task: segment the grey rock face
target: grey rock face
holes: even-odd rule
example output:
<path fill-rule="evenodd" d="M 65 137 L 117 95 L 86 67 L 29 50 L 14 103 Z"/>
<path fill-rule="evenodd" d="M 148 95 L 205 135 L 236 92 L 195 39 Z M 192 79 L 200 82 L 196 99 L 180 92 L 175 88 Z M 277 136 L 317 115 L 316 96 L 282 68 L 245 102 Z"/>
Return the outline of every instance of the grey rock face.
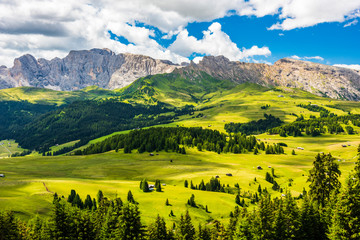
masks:
<path fill-rule="evenodd" d="M 339 99 L 360 100 L 360 71 L 286 58 L 279 60 L 272 65 L 229 61 L 225 56 L 206 56 L 197 64 L 193 63 L 177 65 L 165 60 L 157 60 L 147 56 L 131 54 L 116 54 L 108 49 L 91 49 L 93 50 L 71 51 L 64 59 L 56 58 L 49 61 L 44 59 L 36 59 L 30 55 L 25 55 L 14 60 L 14 65 L 11 69 L 0 65 L 0 89 L 23 86 L 31 86 L 70 91 L 84 88 L 93 85 L 108 89 L 122 88 L 130 84 L 137 79 L 144 76 L 165 73 L 176 72 L 189 79 L 199 79 L 203 71 L 216 78 L 224 80 L 230 80 L 236 83 L 250 82 L 268 86 L 282 86 L 301 89 L 319 95 Z"/>
<path fill-rule="evenodd" d="M 297 60 L 286 58 L 279 60 L 273 65 L 238 62 L 233 62 L 222 56 L 215 57 L 210 56 L 205 58 L 197 64 L 192 63 L 188 66 L 184 68 L 176 70 L 185 77 L 191 78 L 195 78 L 199 76 L 201 71 L 205 72 L 210 75 L 219 79 L 228 80 L 238 83 L 251 82 L 266 86 L 282 86 L 301 89 L 320 96 L 326 96 L 337 99 L 343 99 L 360 101 L 360 71 L 350 69 L 331 66 L 310 62 Z"/>
<path fill-rule="evenodd" d="M 24 86 L 32 86 L 67 91 L 82 89 L 88 86 L 96 85 L 102 88 L 112 89 L 126 86 L 134 81 L 138 78 L 153 74 L 169 72 L 173 71 L 177 66 L 167 61 L 156 60 L 146 56 L 129 54 L 117 54 L 107 49 L 91 49 L 93 50 L 72 51 L 63 59 L 56 58 L 49 61 L 44 59 L 36 59 L 30 55 L 25 55 L 14 60 L 14 66 L 9 69 L 5 67 L 0 67 L 0 88 L 4 88 Z"/>

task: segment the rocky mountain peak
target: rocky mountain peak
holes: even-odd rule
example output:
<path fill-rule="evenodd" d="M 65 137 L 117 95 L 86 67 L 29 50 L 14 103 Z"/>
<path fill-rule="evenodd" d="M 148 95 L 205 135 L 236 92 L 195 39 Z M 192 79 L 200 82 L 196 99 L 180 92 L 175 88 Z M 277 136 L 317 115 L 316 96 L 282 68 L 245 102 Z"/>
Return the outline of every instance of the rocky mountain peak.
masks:
<path fill-rule="evenodd" d="M 246 82 L 251 82 L 266 86 L 283 86 L 297 88 L 319 95 L 350 100 L 360 100 L 360 71 L 293 59 L 289 58 L 284 58 L 277 61 L 272 65 L 231 61 L 223 56 L 205 56 L 197 65 L 192 61 L 188 64 L 177 65 L 167 60 L 161 60 L 142 55 L 129 53 L 117 54 L 108 49 L 72 50 L 64 59 L 56 58 L 51 60 L 37 59 L 28 54 L 15 59 L 13 68 L 0 67 L 0 88 L 24 86 L 44 87 L 59 90 L 74 90 L 81 89 L 94 85 L 103 88 L 112 89 L 125 87 L 140 77 L 162 73 L 169 73 L 173 72 L 191 80 L 201 81 L 205 73 L 220 80 L 229 80 L 238 84 Z"/>
<path fill-rule="evenodd" d="M 116 54 L 112 51 L 108 49 L 95 49 L 88 50 L 72 50 L 64 59 L 56 58 L 51 60 L 41 59 L 37 59 L 31 55 L 27 54 L 15 59 L 13 68 L 4 68 L 0 73 L 0 88 L 5 88 L 23 86 L 43 87 L 58 90 L 63 90 L 68 91 L 81 89 L 90 86 L 95 85 L 104 88 L 112 89 L 126 86 L 134 81 L 138 78 L 153 74 L 172 72 L 177 66 L 169 61 L 163 60 L 156 60 L 147 56 L 132 54 Z"/>

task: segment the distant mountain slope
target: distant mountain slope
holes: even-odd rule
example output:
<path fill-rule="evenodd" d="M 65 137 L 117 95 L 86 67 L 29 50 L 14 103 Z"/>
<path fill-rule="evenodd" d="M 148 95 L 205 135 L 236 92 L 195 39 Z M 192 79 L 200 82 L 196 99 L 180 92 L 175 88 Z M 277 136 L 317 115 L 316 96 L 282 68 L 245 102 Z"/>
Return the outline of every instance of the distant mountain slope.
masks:
<path fill-rule="evenodd" d="M 202 77 L 220 80 L 228 80 L 236 84 L 247 82 L 259 84 L 265 86 L 281 86 L 301 89 L 321 96 L 325 96 L 337 99 L 360 100 L 360 71 L 286 58 L 279 60 L 272 65 L 229 61 L 228 59 L 222 56 L 206 56 L 197 64 L 192 62 L 187 66 L 183 67 L 164 60 L 156 60 L 147 56 L 128 54 L 116 54 L 107 49 L 94 49 L 86 51 L 72 51 L 63 59 L 56 58 L 49 61 L 44 59 L 36 59 L 29 54 L 15 59 L 13 68 L 0 67 L 0 89 L 5 88 L 23 86 L 30 86 L 69 91 L 81 89 L 93 85 L 108 89 L 121 88 L 127 86 L 139 78 L 157 74 L 174 73 L 160 77 L 169 77 L 169 85 L 175 74 L 177 79 L 185 79 L 190 82 L 190 86 L 195 85 L 201 82 Z"/>
<path fill-rule="evenodd" d="M 204 58 L 197 64 L 193 63 L 186 67 L 173 71 L 180 73 L 184 78 L 194 79 L 204 72 L 217 79 L 230 80 L 238 84 L 246 82 L 256 83 L 265 86 L 281 86 L 301 89 L 320 96 L 325 96 L 337 99 L 360 100 L 360 71 L 349 69 L 325 65 L 316 63 L 285 58 L 279 60 L 272 65 L 252 63 L 236 62 L 230 61 L 226 58 L 222 56 L 215 57 L 209 56 Z"/>
<path fill-rule="evenodd" d="M 148 76 L 137 80 L 126 88 L 121 90 L 124 99 L 142 102 L 152 103 L 158 101 L 166 103 L 175 106 L 182 106 L 188 104 L 196 104 L 210 100 L 213 94 L 218 94 L 224 91 L 232 89 L 236 86 L 236 83 L 226 80 L 219 80 L 204 72 L 198 72 L 196 76 L 192 76 L 192 78 L 185 77 L 177 72 L 175 72 L 168 74 L 160 74 L 152 76 Z"/>
<path fill-rule="evenodd" d="M 51 60 L 41 59 L 36 59 L 31 55 L 28 54 L 14 60 L 14 65 L 12 68 L 0 67 L 0 88 L 27 86 L 46 88 L 57 90 L 68 91 L 77 90 L 94 85 L 104 88 L 111 89 L 124 87 L 139 78 L 147 75 L 170 72 L 177 66 L 168 61 L 158 60 L 145 56 L 130 54 L 117 54 L 107 49 L 91 49 L 93 50 L 71 51 L 64 59 L 56 58 Z"/>
<path fill-rule="evenodd" d="M 75 101 L 88 100 L 102 99 L 121 95 L 117 92 L 100 88 L 96 86 L 91 86 L 81 90 L 75 91 L 58 91 L 44 88 L 26 87 L 22 87 L 3 89 L 0 90 L 0 101 L 27 101 L 31 103 L 38 104 L 50 104 L 61 105 L 70 103 Z"/>

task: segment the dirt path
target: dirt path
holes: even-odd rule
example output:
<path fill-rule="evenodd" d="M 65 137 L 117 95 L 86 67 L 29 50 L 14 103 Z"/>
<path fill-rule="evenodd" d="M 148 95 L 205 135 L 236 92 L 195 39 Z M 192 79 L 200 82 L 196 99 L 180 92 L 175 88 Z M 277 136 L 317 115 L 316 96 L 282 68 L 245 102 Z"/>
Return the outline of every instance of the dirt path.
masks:
<path fill-rule="evenodd" d="M 49 191 L 48 187 L 46 185 L 44 181 L 43 184 L 47 192 L 52 193 L 54 192 L 50 191 Z"/>

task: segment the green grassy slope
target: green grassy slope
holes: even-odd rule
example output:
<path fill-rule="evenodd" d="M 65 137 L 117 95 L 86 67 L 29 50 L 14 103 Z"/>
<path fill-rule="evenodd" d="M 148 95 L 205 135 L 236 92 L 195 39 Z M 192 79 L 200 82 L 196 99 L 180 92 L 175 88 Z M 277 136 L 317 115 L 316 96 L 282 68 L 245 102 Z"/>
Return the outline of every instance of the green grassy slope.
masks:
<path fill-rule="evenodd" d="M 84 89 L 77 91 L 68 92 L 64 91 L 57 91 L 49 89 L 42 88 L 28 87 L 20 87 L 16 88 L 4 89 L 0 90 L 0 101 L 18 101 L 25 100 L 32 103 L 43 104 L 53 104 L 60 105 L 70 103 L 74 101 L 79 100 L 99 99 L 111 97 L 120 95 L 118 93 L 110 90 L 106 90 L 95 86 L 91 86 Z"/>
<path fill-rule="evenodd" d="M 271 190 L 271 184 L 265 181 L 266 171 L 271 172 L 270 166 L 275 169 L 276 180 L 283 189 L 288 188 L 296 197 L 307 185 L 306 180 L 316 154 L 320 152 L 331 153 L 338 160 L 342 174 L 342 183 L 353 168 L 357 155 L 357 147 L 360 143 L 359 128 L 354 126 L 356 134 L 352 135 L 341 134 L 337 135 L 326 134 L 318 137 L 281 137 L 277 135 L 260 134 L 256 137 L 267 142 L 283 142 L 287 144 L 284 155 L 265 155 L 262 151 L 259 155 L 247 154 L 220 154 L 188 148 L 185 155 L 163 152 L 150 156 L 146 153 L 140 154 L 135 151 L 131 154 L 125 154 L 121 151 L 87 156 L 64 156 L 50 157 L 32 156 L 7 159 L 0 159 L 0 173 L 5 173 L 6 177 L 0 180 L 0 209 L 12 209 L 25 219 L 36 213 L 45 216 L 50 212 L 53 191 L 66 197 L 73 188 L 84 198 L 88 193 L 94 198 L 99 188 L 109 197 L 119 196 L 125 201 L 128 190 L 132 191 L 139 205 L 145 223 L 151 222 L 158 213 L 165 218 L 168 223 L 178 220 L 188 207 L 195 222 L 204 222 L 211 219 L 218 219 L 227 224 L 230 213 L 235 207 L 235 195 L 191 190 L 183 186 L 185 178 L 199 184 L 201 180 L 207 181 L 215 175 L 220 175 L 220 182 L 232 186 L 237 182 L 243 191 L 255 192 L 260 184 L 268 189 L 275 197 L 281 194 Z M 283 88 L 272 89 L 253 84 L 244 84 L 236 86 L 229 82 L 222 82 L 205 77 L 201 81 L 184 79 L 179 76 L 165 77 L 164 74 L 140 79 L 133 84 L 116 92 L 127 102 L 155 103 L 159 101 L 176 106 L 183 106 L 187 104 L 194 104 L 196 110 L 193 115 L 182 116 L 169 126 L 181 125 L 186 127 L 199 126 L 224 132 L 224 124 L 231 122 L 246 122 L 262 118 L 264 113 L 275 115 L 288 123 L 297 119 L 293 114 L 307 118 L 311 115 L 319 116 L 319 112 L 312 112 L 296 105 L 312 103 L 324 107 L 333 113 L 340 115 L 351 113 L 360 113 L 359 103 L 322 98 L 300 90 Z M 144 193 L 139 190 L 139 181 L 146 177 L 151 183 L 157 179 L 166 184 L 161 192 Z M 211 213 L 207 213 L 200 208 L 190 208 L 185 205 L 191 194 L 195 194 L 195 200 L 198 204 L 207 205 Z M 177 217 L 173 218 L 168 216 L 171 209 Z M 172 206 L 164 206 L 167 197 Z M 271 106 L 266 110 L 259 108 L 267 104 Z M 93 140 L 92 142 L 102 141 L 106 136 Z M 227 177 L 225 173 L 232 173 L 234 177 Z M 256 170 L 258 165 L 262 166 L 264 170 Z M 297 155 L 290 155 L 294 148 Z M 351 145 L 344 148 L 342 144 Z M 300 146 L 305 150 L 297 150 Z M 63 146 L 56 146 L 58 150 Z M 257 206 L 251 205 L 250 209 Z M 46 186 L 50 192 L 46 191 Z"/>
<path fill-rule="evenodd" d="M 180 75 L 175 73 L 169 74 L 162 74 L 141 78 L 136 81 L 124 89 L 120 90 L 124 98 L 130 101 L 151 103 L 155 101 L 159 101 L 176 106 L 182 106 L 188 104 L 197 104 L 201 102 L 208 101 L 211 99 L 211 94 L 217 92 L 221 92 L 235 87 L 235 84 L 229 81 L 218 80 L 205 73 L 202 74 L 202 78 L 192 79 L 185 78 Z"/>
<path fill-rule="evenodd" d="M 218 154 L 211 152 L 201 152 L 191 148 L 187 148 L 187 155 L 172 153 L 160 152 L 153 157 L 146 153 L 140 154 L 136 153 L 128 154 L 111 152 L 103 154 L 84 156 L 34 157 L 26 157 L 6 159 L 0 159 L 0 172 L 5 173 L 7 178 L 0 179 L 0 208 L 13 209 L 25 218 L 36 213 L 47 215 L 51 206 L 52 192 L 67 196 L 71 189 L 75 189 L 84 199 L 87 193 L 94 197 L 100 188 L 108 197 L 120 196 L 124 201 L 128 189 L 132 191 L 140 207 L 145 222 L 149 223 L 157 213 L 165 217 L 168 222 L 175 221 L 168 216 L 171 208 L 178 217 L 188 208 L 185 203 L 193 193 L 198 204 L 208 205 L 211 214 L 199 209 L 190 208 L 190 213 L 195 216 L 196 221 L 203 222 L 210 218 L 215 218 L 227 222 L 229 212 L 235 207 L 235 195 L 220 193 L 205 192 L 184 188 L 183 184 L 186 179 L 198 185 L 202 179 L 206 181 L 218 174 L 222 183 L 232 186 L 236 183 L 240 184 L 242 191 L 256 192 L 258 184 L 271 190 L 271 184 L 265 181 L 265 173 L 270 170 L 269 166 L 273 167 L 277 176 L 276 180 L 284 189 L 288 188 L 296 197 L 307 186 L 306 182 L 308 171 L 311 167 L 315 154 L 320 151 L 332 152 L 335 157 L 339 159 L 340 168 L 343 173 L 342 181 L 353 167 L 360 138 L 353 136 L 339 136 L 327 135 L 315 140 L 322 142 L 321 146 L 310 137 L 297 138 L 289 137 L 285 139 L 275 136 L 260 135 L 259 138 L 272 142 L 282 141 L 287 143 L 289 147 L 285 148 L 285 155 L 280 155 L 226 154 Z M 139 181 L 146 177 L 150 182 L 160 179 L 162 183 L 166 183 L 162 193 L 142 193 L 139 189 Z M 299 146 L 304 147 L 304 151 L 296 150 L 297 155 L 291 155 L 291 150 Z M 345 142 L 351 145 L 344 151 L 340 145 Z M 166 197 L 170 202 L 172 207 L 165 207 Z M 288 186 L 290 178 L 294 180 L 292 187 Z M 263 166 L 263 170 L 256 170 L 257 165 Z M 234 177 L 227 177 L 225 173 L 232 173 Z M 281 194 L 270 190 L 274 196 Z M 45 185 L 50 192 L 46 192 Z M 218 208 L 219 203 L 223 208 Z"/>

